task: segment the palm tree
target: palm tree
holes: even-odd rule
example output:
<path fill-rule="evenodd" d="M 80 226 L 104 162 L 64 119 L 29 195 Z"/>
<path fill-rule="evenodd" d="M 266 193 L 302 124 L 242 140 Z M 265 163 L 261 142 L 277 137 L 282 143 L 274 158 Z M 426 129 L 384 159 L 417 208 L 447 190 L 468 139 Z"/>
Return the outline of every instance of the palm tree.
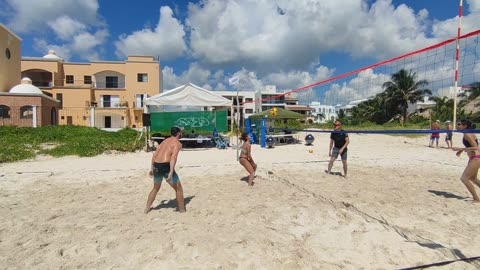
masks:
<path fill-rule="evenodd" d="M 380 122 L 378 116 L 383 113 L 381 104 L 382 102 L 378 95 L 372 99 L 367 100 L 360 103 L 356 106 L 352 108 L 352 118 L 356 120 L 357 121 L 370 121 L 378 123 Z"/>
<path fill-rule="evenodd" d="M 340 121 L 344 121 L 343 120 L 346 116 L 345 110 L 344 109 L 340 109 L 338 113 L 337 117 Z"/>
<path fill-rule="evenodd" d="M 322 112 L 321 112 L 316 115 L 316 119 L 317 121 L 321 121 L 326 118 L 326 115 Z"/>
<path fill-rule="evenodd" d="M 447 97 L 433 97 L 433 101 L 435 102 L 435 106 L 432 109 L 433 113 L 434 111 L 433 118 L 445 120 L 452 119 L 453 117 L 453 99 L 451 99 Z"/>
<path fill-rule="evenodd" d="M 385 102 L 390 104 L 397 108 L 400 108 L 403 116 L 403 124 L 405 124 L 407 117 L 407 112 L 408 104 L 423 100 L 426 94 L 431 95 L 431 90 L 423 88 L 424 86 L 428 85 L 428 81 L 422 80 L 417 81 L 417 76 L 415 72 L 409 71 L 404 70 L 406 69 L 402 69 L 395 73 L 391 77 L 391 81 L 386 82 L 382 85 L 385 90 L 385 95 L 386 97 Z"/>

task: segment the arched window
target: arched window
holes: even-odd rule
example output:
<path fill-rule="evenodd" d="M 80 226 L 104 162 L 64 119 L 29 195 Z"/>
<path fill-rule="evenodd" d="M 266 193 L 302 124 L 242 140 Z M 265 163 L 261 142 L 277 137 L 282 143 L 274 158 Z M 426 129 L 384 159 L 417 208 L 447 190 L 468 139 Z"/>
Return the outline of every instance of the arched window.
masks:
<path fill-rule="evenodd" d="M 0 105 L 0 118 L 10 118 L 10 107 L 9 107 L 5 105 Z"/>
<path fill-rule="evenodd" d="M 24 106 L 20 108 L 20 118 L 23 119 L 32 119 L 33 117 L 33 107 L 31 106 Z"/>

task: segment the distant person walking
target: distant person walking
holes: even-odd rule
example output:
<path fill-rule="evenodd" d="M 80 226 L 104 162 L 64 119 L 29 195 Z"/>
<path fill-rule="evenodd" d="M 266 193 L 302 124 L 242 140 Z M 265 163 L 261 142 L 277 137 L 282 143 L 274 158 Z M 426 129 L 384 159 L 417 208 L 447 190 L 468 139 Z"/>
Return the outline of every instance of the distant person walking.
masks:
<path fill-rule="evenodd" d="M 249 174 L 248 183 L 249 186 L 253 186 L 254 182 L 253 181 L 255 176 L 256 168 L 257 170 L 257 165 L 254 161 L 251 154 L 251 150 L 250 137 L 247 133 L 242 133 L 240 139 L 244 142 L 241 146 L 240 151 L 239 161 L 242 166 L 246 169 Z"/>
<path fill-rule="evenodd" d="M 175 126 L 171 128 L 171 137 L 168 138 L 162 141 L 153 155 L 151 161 L 151 169 L 148 175 L 153 176 L 154 185 L 148 197 L 145 210 L 145 214 L 149 213 L 152 209 L 151 206 L 161 186 L 162 181 L 164 180 L 175 190 L 176 194 L 177 207 L 179 212 L 186 212 L 184 203 L 183 190 L 180 180 L 175 170 L 178 155 L 182 147 L 182 145 L 179 140 L 183 134 L 183 128 Z"/>
<path fill-rule="evenodd" d="M 434 140 L 436 144 L 436 148 L 438 148 L 438 145 L 440 136 L 439 132 L 432 132 L 431 134 L 429 147 L 433 147 L 434 142 Z M 436 120 L 432 125 L 431 127 L 432 131 L 439 130 L 440 130 L 440 121 L 438 120 Z"/>
<path fill-rule="evenodd" d="M 340 121 L 335 121 L 334 126 L 334 131 L 337 131 L 331 133 L 330 137 L 330 141 L 329 152 L 330 160 L 328 165 L 328 169 L 324 171 L 330 174 L 334 162 L 337 158 L 339 154 L 342 160 L 344 175 L 342 176 L 347 177 L 347 147 L 349 144 L 349 138 L 347 132 L 342 132 L 341 125 L 342 125 Z"/>
<path fill-rule="evenodd" d="M 445 138 L 445 141 L 447 145 L 447 148 L 450 149 L 452 148 L 452 140 L 453 134 L 452 130 L 453 128 L 450 120 L 447 120 L 445 123 L 445 128 L 447 131 Z"/>
<path fill-rule="evenodd" d="M 477 194 L 475 190 L 474 184 L 480 188 L 480 181 L 478 178 L 478 171 L 480 168 L 480 149 L 478 145 L 478 139 L 474 133 L 464 133 L 463 140 L 464 148 L 456 147 L 452 147 L 452 151 L 457 151 L 456 155 L 460 156 L 462 152 L 466 152 L 469 159 L 466 167 L 461 177 L 461 180 L 467 188 L 473 197 L 474 202 L 480 202 L 480 199 Z M 462 120 L 458 125 L 458 130 L 472 130 L 477 127 L 468 120 Z"/>

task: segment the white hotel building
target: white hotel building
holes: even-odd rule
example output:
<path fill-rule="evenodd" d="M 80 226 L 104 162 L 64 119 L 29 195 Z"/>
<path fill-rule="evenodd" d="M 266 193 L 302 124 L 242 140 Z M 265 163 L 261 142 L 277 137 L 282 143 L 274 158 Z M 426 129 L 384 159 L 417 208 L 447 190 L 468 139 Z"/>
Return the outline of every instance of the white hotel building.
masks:
<path fill-rule="evenodd" d="M 311 102 L 309 106 L 310 107 L 314 109 L 311 113 L 314 118 L 314 122 L 317 123 L 325 123 L 329 121 L 334 121 L 338 116 L 336 109 L 336 107 L 332 105 L 321 105 L 320 102 Z M 325 117 L 320 117 L 323 115 Z"/>

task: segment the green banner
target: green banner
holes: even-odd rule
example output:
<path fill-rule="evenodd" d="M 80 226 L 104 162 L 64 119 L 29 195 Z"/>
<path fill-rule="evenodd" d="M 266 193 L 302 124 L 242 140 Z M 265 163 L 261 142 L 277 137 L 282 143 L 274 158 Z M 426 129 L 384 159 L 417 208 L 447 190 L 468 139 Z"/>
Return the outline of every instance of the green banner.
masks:
<path fill-rule="evenodd" d="M 176 125 L 185 128 L 186 131 L 192 130 L 199 131 L 206 131 L 211 132 L 216 127 L 219 132 L 228 132 L 227 119 L 227 110 L 223 111 L 198 111 L 176 112 L 155 112 L 150 114 L 151 128 L 152 131 L 170 131 L 171 127 Z"/>

